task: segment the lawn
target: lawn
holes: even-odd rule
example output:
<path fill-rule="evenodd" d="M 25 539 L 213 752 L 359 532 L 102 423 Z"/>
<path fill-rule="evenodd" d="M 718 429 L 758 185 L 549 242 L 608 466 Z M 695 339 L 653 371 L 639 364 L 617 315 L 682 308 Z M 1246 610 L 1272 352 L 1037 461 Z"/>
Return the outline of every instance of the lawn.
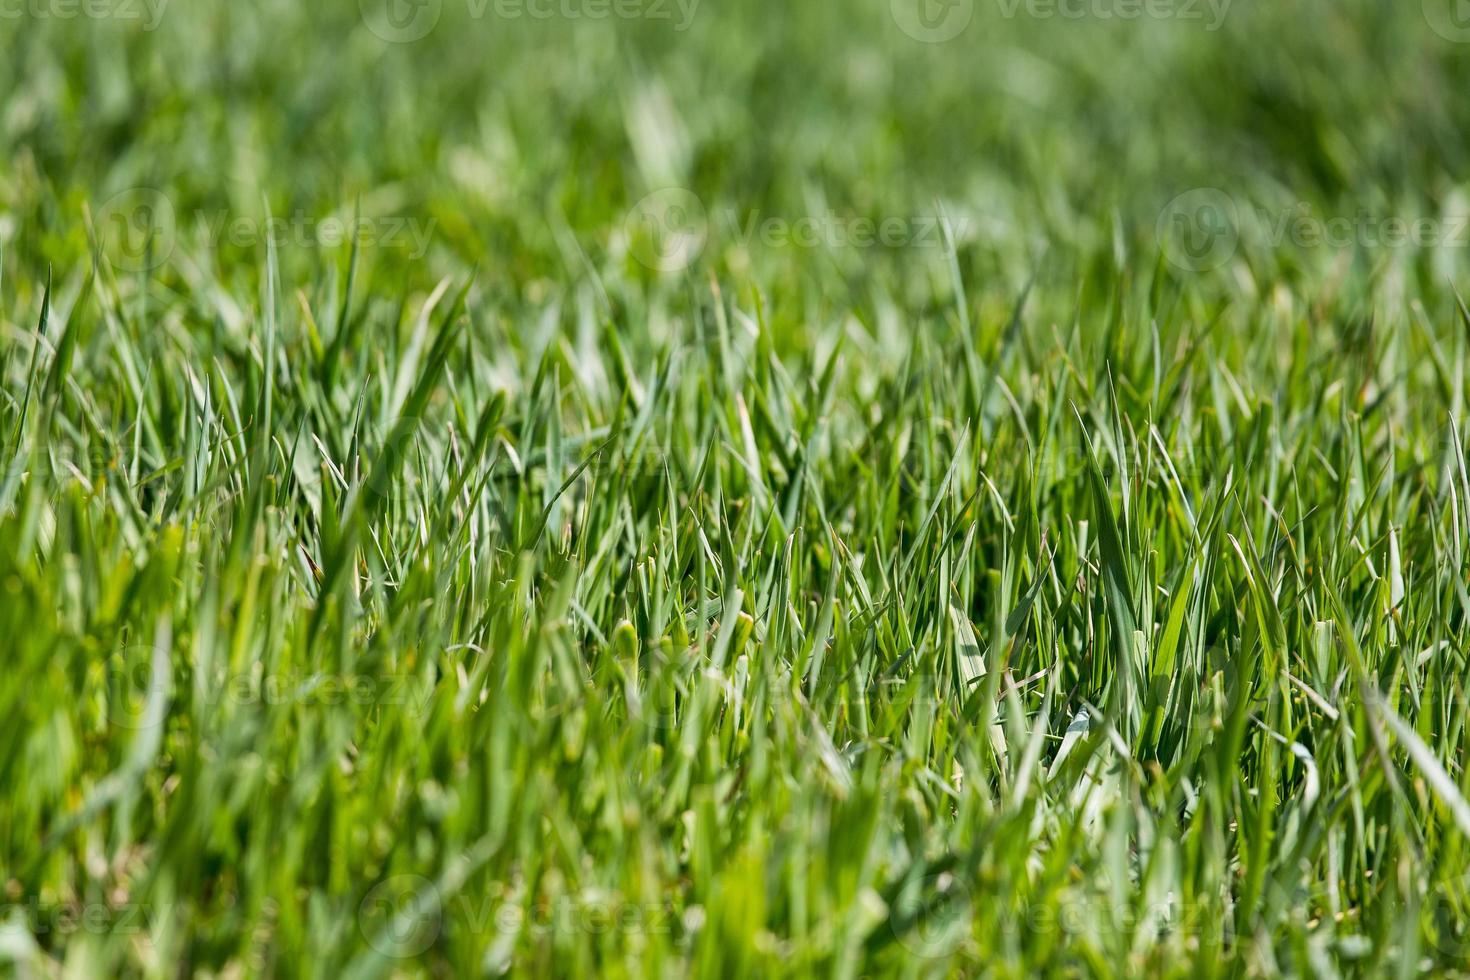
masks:
<path fill-rule="evenodd" d="M 878 976 L 1401 976 L 1470 974 L 1469 492 L 1465 395 L 1470 331 L 1470 18 L 1451 0 L 874 0 L 862 3 L 665 0 L 195 0 L 0 0 L 0 972 L 21 977 Z"/>

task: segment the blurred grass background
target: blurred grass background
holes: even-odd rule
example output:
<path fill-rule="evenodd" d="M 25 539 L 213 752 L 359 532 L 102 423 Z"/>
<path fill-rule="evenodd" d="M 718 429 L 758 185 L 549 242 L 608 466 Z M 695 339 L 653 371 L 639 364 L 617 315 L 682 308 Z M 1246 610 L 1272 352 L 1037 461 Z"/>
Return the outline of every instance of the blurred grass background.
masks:
<path fill-rule="evenodd" d="M 278 213 L 349 214 L 360 197 L 366 214 L 433 218 L 437 231 L 432 262 L 409 271 L 426 283 L 442 271 L 481 266 L 486 287 L 577 280 L 591 264 L 615 281 L 637 276 L 618 240 L 626 211 L 652 189 L 684 186 L 711 208 L 794 218 L 828 209 L 853 217 L 934 214 L 936 201 L 971 228 L 961 251 L 967 270 L 1014 293 L 1035 268 L 1044 242 L 1058 281 L 1076 280 L 1090 260 L 1119 250 L 1134 268 L 1152 264 L 1155 219 L 1175 194 L 1200 186 L 1221 188 L 1245 206 L 1436 217 L 1463 201 L 1465 100 L 1456 98 L 1468 49 L 1437 34 L 1421 11 L 1389 3 L 1168 5 L 1172 17 L 1106 18 L 1103 2 L 1080 20 L 1035 2 L 1010 9 L 998 0 L 935 6 L 967 25 L 953 40 L 924 44 L 903 31 L 891 5 L 646 4 L 645 17 L 554 16 L 540 21 L 512 5 L 446 0 L 401 5 L 433 28 L 416 42 L 385 43 L 364 22 L 381 16 L 373 2 L 322 12 L 292 4 L 164 4 L 152 14 L 137 0 L 141 23 L 110 18 L 5 20 L 3 147 L 10 261 L 30 270 L 85 254 L 81 208 L 138 185 L 162 190 L 184 218 L 185 241 L 199 209 L 261 218 L 263 198 Z M 706 257 L 716 269 L 763 263 L 794 288 L 813 284 L 838 301 L 864 298 L 842 273 L 841 255 L 733 255 L 717 247 Z M 1258 290 L 1301 276 L 1295 257 L 1256 256 L 1233 271 Z M 901 281 L 912 270 L 879 260 L 879 274 Z M 569 231 L 588 259 L 569 256 L 557 229 Z"/>

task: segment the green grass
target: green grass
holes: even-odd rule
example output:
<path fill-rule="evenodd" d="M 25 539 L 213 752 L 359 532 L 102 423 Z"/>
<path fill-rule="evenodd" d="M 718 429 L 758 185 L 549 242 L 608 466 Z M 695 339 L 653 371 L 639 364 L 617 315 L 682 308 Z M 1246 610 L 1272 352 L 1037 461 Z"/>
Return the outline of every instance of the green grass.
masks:
<path fill-rule="evenodd" d="M 421 40 L 386 44 L 378 5 L 167 4 L 153 24 L 113 15 L 63 18 L 50 0 L 0 18 L 0 967 L 21 976 L 1135 976 L 1399 975 L 1463 971 L 1470 960 L 1470 805 L 1466 799 L 1470 490 L 1465 413 L 1470 281 L 1470 51 L 1431 3 L 1230 4 L 1221 18 L 1049 16 L 1042 7 L 979 3 L 957 37 L 926 44 L 901 5 L 701 3 L 671 17 L 521 16 L 448 0 Z"/>

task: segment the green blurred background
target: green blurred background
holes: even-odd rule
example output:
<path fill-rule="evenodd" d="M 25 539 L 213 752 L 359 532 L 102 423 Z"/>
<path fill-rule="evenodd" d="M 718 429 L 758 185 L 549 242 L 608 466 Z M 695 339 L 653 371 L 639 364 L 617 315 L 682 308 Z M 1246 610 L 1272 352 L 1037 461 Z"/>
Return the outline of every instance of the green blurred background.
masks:
<path fill-rule="evenodd" d="M 928 300 L 945 264 L 941 248 L 789 247 L 730 234 L 753 216 L 790 220 L 831 213 L 842 221 L 947 215 L 979 300 L 1008 304 L 1033 272 L 1070 290 L 1120 264 L 1146 270 L 1158 259 L 1157 220 L 1177 195 L 1201 186 L 1222 189 L 1243 213 L 1444 217 L 1470 211 L 1466 196 L 1469 32 L 1456 41 L 1454 4 L 1374 2 L 1275 4 L 1219 0 L 924 0 L 831 4 L 641 0 L 372 0 L 340 5 L 92 0 L 94 15 L 62 16 L 81 0 L 13 0 L 0 20 L 0 204 L 7 276 L 32 291 L 49 263 L 65 278 L 88 250 L 83 214 L 139 187 L 163 193 L 177 218 L 175 266 L 216 261 L 226 280 L 258 270 L 262 248 L 199 231 L 220 215 L 252 221 L 299 216 L 412 220 L 433 231 L 428 254 L 385 248 L 364 256 L 373 274 L 422 286 L 472 269 L 483 286 L 530 302 L 601 279 L 617 303 L 657 278 L 630 254 L 629 209 L 658 188 L 687 188 L 712 217 L 697 269 L 760 282 L 774 294 L 865 309 L 881 291 Z M 1208 282 L 1250 293 L 1321 278 L 1343 261 L 1366 263 L 1358 288 L 1398 273 L 1438 289 L 1466 249 L 1251 248 L 1248 241 Z M 302 279 L 342 259 L 319 248 L 283 248 L 282 265 Z"/>

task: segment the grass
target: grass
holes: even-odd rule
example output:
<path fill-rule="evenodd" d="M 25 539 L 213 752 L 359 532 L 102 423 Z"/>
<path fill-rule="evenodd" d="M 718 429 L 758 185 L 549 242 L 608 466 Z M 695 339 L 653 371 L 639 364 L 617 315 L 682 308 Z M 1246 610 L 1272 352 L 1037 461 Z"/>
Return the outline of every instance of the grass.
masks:
<path fill-rule="evenodd" d="M 8 638 L 0 696 L 0 962 L 15 975 L 1191 976 L 1463 974 L 1470 959 L 1470 806 L 1465 797 L 1469 508 L 1465 403 L 1470 48 L 1426 6 L 1364 1 L 1279 9 L 1238 0 L 1218 21 L 977 4 L 957 37 L 926 43 L 901 5 L 736 4 L 601 18 L 574 4 L 549 19 L 446 1 L 423 38 L 387 42 L 374 4 L 319 10 L 268 0 L 64 18 L 50 1 L 0 25 L 0 631 Z"/>

